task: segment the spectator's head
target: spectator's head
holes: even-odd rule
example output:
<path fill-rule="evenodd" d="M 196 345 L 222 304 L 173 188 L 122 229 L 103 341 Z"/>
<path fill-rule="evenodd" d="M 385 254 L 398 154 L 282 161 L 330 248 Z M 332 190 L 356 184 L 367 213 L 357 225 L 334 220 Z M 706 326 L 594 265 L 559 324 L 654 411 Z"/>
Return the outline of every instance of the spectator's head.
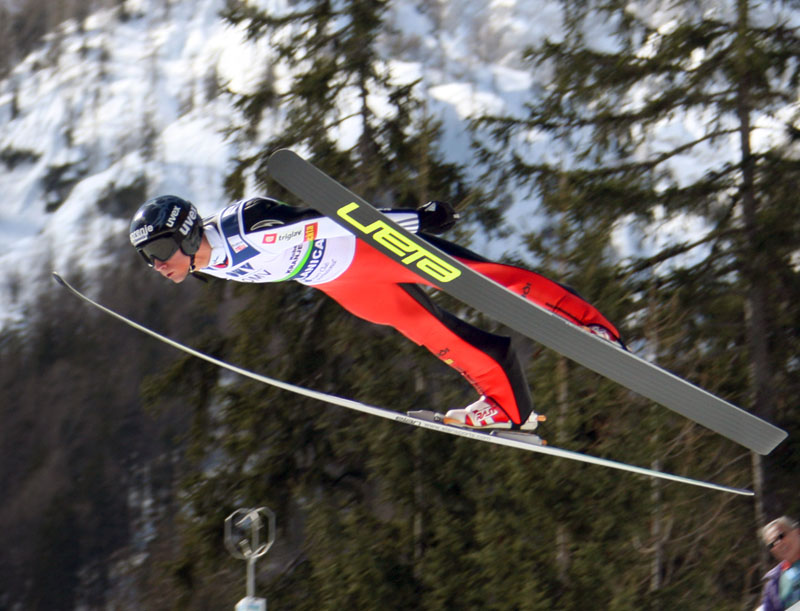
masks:
<path fill-rule="evenodd" d="M 786 516 L 783 516 L 769 523 L 761 529 L 761 535 L 762 539 L 774 557 L 780 561 L 788 561 L 793 563 L 800 560 L 800 526 L 797 522 Z"/>

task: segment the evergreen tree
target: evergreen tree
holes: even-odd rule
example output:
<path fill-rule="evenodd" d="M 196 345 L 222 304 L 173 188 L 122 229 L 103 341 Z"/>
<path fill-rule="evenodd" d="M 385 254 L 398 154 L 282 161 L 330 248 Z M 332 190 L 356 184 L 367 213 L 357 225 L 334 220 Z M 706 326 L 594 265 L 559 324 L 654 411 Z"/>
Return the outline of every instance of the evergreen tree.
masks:
<path fill-rule="evenodd" d="M 483 606 L 480 589 L 465 595 L 460 583 L 480 569 L 480 546 L 474 535 L 475 496 L 484 494 L 472 482 L 482 457 L 472 444 L 402 427 L 223 376 L 214 387 L 197 387 L 196 364 L 181 363 L 152 382 L 148 395 L 159 402 L 165 388 L 184 388 L 196 414 L 190 468 L 187 476 L 181 553 L 172 560 L 170 573 L 186 607 L 200 604 L 209 593 L 198 585 L 227 565 L 215 535 L 224 516 L 236 506 L 266 504 L 279 516 L 276 553 L 293 558 L 289 566 L 259 576 L 272 605 L 282 608 L 477 608 Z M 430 198 L 448 199 L 496 225 L 497 211 L 477 205 L 458 168 L 443 161 L 437 149 L 438 126 L 427 117 L 412 84 L 396 85 L 379 53 L 386 2 L 313 2 L 296 5 L 281 16 L 263 14 L 247 3 L 230 2 L 225 15 L 234 23 L 247 23 L 252 38 L 269 36 L 279 55 L 256 92 L 237 98 L 243 121 L 236 131 L 240 142 L 258 141 L 265 121 L 280 122 L 282 135 L 245 153 L 227 182 L 232 196 L 244 196 L 248 179 L 276 194 L 266 175 L 264 162 L 278 147 L 298 147 L 349 187 L 380 205 L 414 206 Z M 232 286 L 224 291 L 227 312 L 224 339 L 208 346 L 233 363 L 294 383 L 400 410 L 424 407 L 437 409 L 466 404 L 471 394 L 450 369 L 391 330 L 378 328 L 347 315 L 335 304 L 302 286 L 290 285 Z M 292 75 L 278 91 L 275 74 L 285 70 Z"/>
<path fill-rule="evenodd" d="M 268 36 L 277 53 L 277 62 L 266 69 L 262 84 L 253 93 L 238 96 L 237 104 L 245 122 L 237 129 L 247 141 L 259 137 L 261 123 L 267 119 L 281 125 L 280 134 L 241 159 L 228 181 L 230 192 L 241 196 L 244 186 L 243 177 L 252 172 L 259 187 L 268 184 L 266 161 L 272 152 L 285 146 L 302 150 L 322 168 L 335 176 L 346 177 L 347 187 L 382 205 L 416 205 L 434 196 L 459 203 L 468 193 L 459 169 L 443 160 L 437 149 L 438 126 L 426 116 L 424 105 L 416 96 L 416 83 L 397 83 L 391 76 L 391 66 L 380 55 L 382 40 L 386 35 L 384 15 L 389 5 L 388 0 L 313 0 L 298 5 L 279 15 L 268 14 L 245 2 L 230 2 L 225 17 L 234 24 L 247 24 L 249 36 L 254 39 Z M 280 84 L 276 74 L 279 70 L 293 74 L 288 84 Z"/>
<path fill-rule="evenodd" d="M 278 514 L 277 556 L 290 562 L 261 570 L 260 581 L 273 606 L 281 608 L 566 609 L 579 608 L 734 608 L 748 595 L 739 584 L 756 558 L 748 506 L 724 496 L 610 473 L 400 427 L 224 376 L 218 379 L 200 363 L 181 362 L 150 386 L 150 399 L 162 402 L 165 389 L 183 388 L 196 417 L 178 541 L 184 547 L 167 572 L 184 608 L 199 608 L 222 596 L 203 584 L 231 571 L 220 545 L 220 523 L 234 507 L 267 504 Z M 532 187 L 551 216 L 547 230 L 526 240 L 546 275 L 568 282 L 624 327 L 634 349 L 649 351 L 664 365 L 735 401 L 747 396 L 751 350 L 740 350 L 745 338 L 746 266 L 753 251 L 745 236 L 743 160 L 729 157 L 693 185 L 670 175 L 670 163 L 690 149 L 735 133 L 736 86 L 744 61 L 724 63 L 750 38 L 764 45 L 766 30 L 752 27 L 740 36 L 736 21 L 688 15 L 675 30 L 658 30 L 609 2 L 600 9 L 566 6 L 571 36 L 529 55 L 554 71 L 556 81 L 531 103 L 531 117 L 488 119 L 499 143 L 484 156 L 501 190 Z M 244 196 L 248 179 L 272 190 L 264 169 L 269 153 L 282 146 L 296 147 L 356 191 L 379 204 L 414 205 L 432 196 L 473 204 L 459 169 L 442 162 L 436 151 L 437 130 L 409 85 L 395 86 L 379 53 L 386 3 L 341 1 L 294 4 L 282 15 L 268 15 L 243 2 L 230 2 L 226 14 L 233 23 L 246 23 L 253 38 L 270 36 L 279 56 L 256 91 L 240 98 L 239 142 L 260 142 L 264 123 L 281 124 L 281 136 L 247 149 L 227 182 L 231 195 Z M 209 319 L 224 327 L 224 339 L 209 331 L 199 346 L 240 365 L 299 384 L 397 409 L 464 405 L 467 391 L 452 382 L 453 372 L 396 334 L 348 317 L 334 304 L 297 285 L 230 286 L 212 281 L 210 290 L 225 306 Z M 529 371 L 539 407 L 552 417 L 545 434 L 562 446 L 744 486 L 749 479 L 744 452 L 547 351 L 534 358 Z M 610 242 L 622 226 L 690 211 L 714 227 L 707 237 L 613 269 Z M 770 337 L 775 382 L 791 388 L 791 339 L 779 333 L 797 313 L 790 308 L 797 273 L 787 265 L 796 231 L 788 222 L 782 229 L 779 274 L 766 273 L 778 294 Z M 647 155 L 647 136 L 669 115 L 691 114 L 698 107 L 714 118 L 703 137 Z M 750 152 L 768 197 L 760 210 L 786 211 L 791 159 L 777 149 L 761 156 Z M 587 48 L 581 27 L 600 13 L 618 21 L 621 42 L 618 53 Z M 531 163 L 516 136 L 531 130 L 552 134 L 564 153 L 552 163 Z M 626 102 L 635 84 L 659 84 L 651 100 Z M 710 255 L 698 262 L 671 264 L 673 258 L 706 246 Z M 480 219 L 497 224 L 497 210 L 470 205 Z"/>
<path fill-rule="evenodd" d="M 553 195 L 567 187 L 570 203 L 566 215 L 571 224 L 604 233 L 607 246 L 624 231 L 677 220 L 699 220 L 704 228 L 700 234 L 620 263 L 615 283 L 623 282 L 632 299 L 626 301 L 628 339 L 634 348 L 674 371 L 794 432 L 798 424 L 790 409 L 796 386 L 791 355 L 797 351 L 796 323 L 798 319 L 796 247 L 799 228 L 789 190 L 797 179 L 793 117 L 784 110 L 796 97 L 799 38 L 780 18 L 782 3 L 756 3 L 740 0 L 725 5 L 686 3 L 672 7 L 669 22 L 655 24 L 652 7 L 627 3 L 563 3 L 567 36 L 529 50 L 527 56 L 538 75 L 552 74 L 529 103 L 527 117 L 484 117 L 476 127 L 491 134 L 493 143 L 480 152 L 499 190 L 526 187 L 539 195 L 544 211 L 564 216 Z M 753 516 L 717 497 L 713 503 L 697 505 L 698 498 L 683 492 L 669 499 L 655 494 L 650 524 L 673 522 L 671 536 L 661 530 L 658 549 L 662 559 L 650 581 L 650 602 L 671 609 L 690 591 L 710 586 L 709 605 L 753 595 L 719 586 L 751 573 L 756 560 Z M 658 433 L 657 444 L 664 448 L 665 467 L 687 465 L 744 484 L 752 479 L 740 449 L 705 432 L 670 419 L 674 424 Z M 754 455 L 757 524 L 791 506 L 789 461 L 791 440 L 763 462 Z M 648 437 L 663 427 L 666 416 L 658 416 L 650 428 L 645 421 L 628 424 Z M 544 138 L 549 142 L 546 154 L 528 144 Z M 735 557 L 717 545 L 724 540 L 738 550 Z M 724 557 L 725 568 L 711 559 Z M 599 43 L 598 28 L 608 34 Z"/>

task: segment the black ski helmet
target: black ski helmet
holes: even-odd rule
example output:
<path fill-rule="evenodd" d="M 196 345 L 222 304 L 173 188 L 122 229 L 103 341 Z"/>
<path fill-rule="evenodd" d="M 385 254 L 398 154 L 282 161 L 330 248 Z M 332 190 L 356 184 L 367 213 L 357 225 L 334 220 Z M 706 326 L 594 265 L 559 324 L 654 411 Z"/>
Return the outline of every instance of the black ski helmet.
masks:
<path fill-rule="evenodd" d="M 165 195 L 148 200 L 138 209 L 131 222 L 129 235 L 131 243 L 150 266 L 154 266 L 154 258 L 165 262 L 179 249 L 186 255 L 192 257 L 192 267 L 194 263 L 194 256 L 200 246 L 203 233 L 202 220 L 195 206 L 189 202 L 177 196 Z"/>

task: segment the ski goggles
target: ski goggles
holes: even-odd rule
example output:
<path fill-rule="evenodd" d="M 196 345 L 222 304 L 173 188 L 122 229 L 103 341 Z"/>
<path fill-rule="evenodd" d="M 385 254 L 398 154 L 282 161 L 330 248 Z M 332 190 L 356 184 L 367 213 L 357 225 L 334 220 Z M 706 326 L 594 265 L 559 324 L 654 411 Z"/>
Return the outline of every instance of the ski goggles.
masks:
<path fill-rule="evenodd" d="M 776 538 L 775 539 L 767 543 L 767 547 L 770 551 L 781 541 L 785 538 L 786 534 L 787 533 L 781 532 L 776 536 Z"/>
<path fill-rule="evenodd" d="M 136 249 L 149 266 L 153 267 L 156 260 L 165 262 L 172 257 L 179 248 L 179 245 L 172 236 L 163 236 L 150 241 Z"/>

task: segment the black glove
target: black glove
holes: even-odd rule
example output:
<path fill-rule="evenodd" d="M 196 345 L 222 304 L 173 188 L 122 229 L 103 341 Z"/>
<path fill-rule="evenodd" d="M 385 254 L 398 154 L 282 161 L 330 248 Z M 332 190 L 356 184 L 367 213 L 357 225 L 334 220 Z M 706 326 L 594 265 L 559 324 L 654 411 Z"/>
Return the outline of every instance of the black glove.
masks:
<path fill-rule="evenodd" d="M 450 203 L 441 201 L 430 201 L 420 206 L 417 210 L 419 221 L 419 231 L 435 234 L 440 234 L 453 227 L 460 216 L 454 209 Z"/>

